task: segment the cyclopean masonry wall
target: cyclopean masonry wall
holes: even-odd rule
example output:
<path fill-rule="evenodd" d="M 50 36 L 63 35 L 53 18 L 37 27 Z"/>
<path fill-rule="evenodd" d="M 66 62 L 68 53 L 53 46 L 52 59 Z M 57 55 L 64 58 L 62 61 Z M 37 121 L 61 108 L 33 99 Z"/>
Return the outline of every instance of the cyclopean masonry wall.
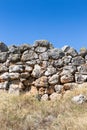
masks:
<path fill-rule="evenodd" d="M 9 93 L 19 94 L 21 93 L 25 93 L 36 96 L 39 95 L 42 100 L 54 99 L 55 98 L 59 95 L 61 96 L 64 91 L 73 89 L 78 86 L 77 85 L 77 84 L 81 84 L 85 82 L 87 82 L 87 50 L 85 49 L 81 50 L 79 53 L 73 48 L 69 46 L 64 46 L 64 47 L 60 49 L 54 48 L 52 44 L 46 40 L 37 40 L 33 45 L 25 44 L 18 46 L 15 45 L 8 47 L 3 43 L 1 41 L 0 46 L 0 90 L 5 90 Z"/>

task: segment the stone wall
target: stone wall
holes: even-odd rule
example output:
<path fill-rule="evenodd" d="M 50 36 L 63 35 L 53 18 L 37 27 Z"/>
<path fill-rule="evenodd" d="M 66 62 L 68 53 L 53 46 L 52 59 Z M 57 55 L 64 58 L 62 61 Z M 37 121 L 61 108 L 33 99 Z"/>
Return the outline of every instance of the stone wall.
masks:
<path fill-rule="evenodd" d="M 64 90 L 65 91 L 73 88 L 77 86 L 75 85 L 79 83 L 87 82 L 87 50 L 83 48 L 79 53 L 73 48 L 69 46 L 64 46 L 64 47 L 60 49 L 54 48 L 52 44 L 46 40 L 37 40 L 33 45 L 25 44 L 18 46 L 15 45 L 8 47 L 3 43 L 1 41 L 0 46 L 0 90 L 5 90 L 9 93 L 16 93 L 14 94 L 24 93 L 31 94 L 40 97 L 40 99 L 45 100 L 50 99 L 56 96 L 62 94 Z"/>

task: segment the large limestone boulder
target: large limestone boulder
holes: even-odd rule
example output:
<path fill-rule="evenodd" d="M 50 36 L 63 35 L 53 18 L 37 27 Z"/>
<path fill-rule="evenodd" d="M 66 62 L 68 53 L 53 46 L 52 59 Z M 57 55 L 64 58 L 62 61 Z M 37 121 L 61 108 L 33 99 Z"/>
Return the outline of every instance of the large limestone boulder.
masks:
<path fill-rule="evenodd" d="M 54 85 L 58 83 L 59 83 L 59 75 L 56 74 L 50 77 L 48 82 L 50 83 L 48 84 Z"/>
<path fill-rule="evenodd" d="M 65 53 L 67 55 L 72 55 L 70 56 L 74 57 L 78 55 L 78 53 L 74 48 L 70 47 Z"/>
<path fill-rule="evenodd" d="M 37 63 L 34 67 L 34 68 L 31 75 L 36 78 L 39 78 L 41 76 L 42 70 L 41 72 L 41 68 Z"/>
<path fill-rule="evenodd" d="M 36 40 L 34 43 L 33 47 L 39 47 L 37 46 L 42 47 L 47 47 L 49 49 L 53 48 L 52 44 L 48 41 L 46 40 Z"/>
<path fill-rule="evenodd" d="M 15 54 L 11 53 L 8 58 L 10 62 L 16 62 L 20 61 L 20 59 L 21 55 L 19 54 Z"/>
<path fill-rule="evenodd" d="M 8 93 L 11 94 L 19 95 L 20 93 L 19 82 L 18 81 L 16 82 L 17 81 L 14 82 L 13 80 L 9 86 L 9 90 Z"/>
<path fill-rule="evenodd" d="M 31 61 L 27 61 L 26 64 L 27 65 L 32 66 L 32 67 L 36 64 L 36 60 L 29 60 Z"/>
<path fill-rule="evenodd" d="M 1 52 L 0 55 L 0 63 L 2 63 L 6 61 L 8 57 L 8 52 Z"/>
<path fill-rule="evenodd" d="M 22 53 L 27 50 L 31 49 L 33 47 L 29 44 L 25 44 L 27 43 L 23 44 L 18 47 L 21 53 Z"/>
<path fill-rule="evenodd" d="M 52 67 L 54 66 L 51 66 L 47 67 L 47 69 L 45 73 L 45 76 L 50 76 L 56 73 L 56 68 Z"/>
<path fill-rule="evenodd" d="M 24 72 L 20 73 L 20 78 L 25 78 L 25 79 L 29 78 L 30 74 L 29 72 Z"/>
<path fill-rule="evenodd" d="M 56 93 L 61 93 L 63 89 L 63 85 L 55 85 L 54 88 Z"/>
<path fill-rule="evenodd" d="M 8 72 L 8 69 L 5 65 L 1 64 L 0 65 L 0 73 L 4 72 Z"/>
<path fill-rule="evenodd" d="M 65 84 L 63 83 L 66 83 L 74 82 L 74 76 L 71 74 L 67 74 L 62 76 L 61 77 L 60 79 L 61 83 Z"/>
<path fill-rule="evenodd" d="M 12 80 L 19 79 L 20 75 L 19 73 L 10 73 L 6 72 L 0 75 L 0 81 L 5 81 L 8 80 L 6 81 Z"/>
<path fill-rule="evenodd" d="M 65 67 L 64 65 L 62 72 L 60 74 L 61 76 L 69 74 L 68 75 L 74 74 L 77 70 L 76 66 L 72 65 L 66 65 Z"/>
<path fill-rule="evenodd" d="M 82 83 L 87 81 L 87 75 L 82 74 L 80 73 L 76 73 L 75 76 L 75 82 L 78 83 Z"/>
<path fill-rule="evenodd" d="M 35 52 L 40 53 L 42 53 L 46 51 L 48 49 L 46 47 L 42 47 L 38 46 L 37 48 L 36 46 Z"/>
<path fill-rule="evenodd" d="M 32 66 L 26 65 L 25 66 L 25 72 L 32 72 L 33 68 Z"/>
<path fill-rule="evenodd" d="M 8 47 L 2 42 L 0 42 L 0 52 L 7 52 L 8 51 Z"/>
<path fill-rule="evenodd" d="M 67 73 L 71 73 L 74 74 L 75 73 L 77 69 L 76 66 L 72 65 L 67 65 L 63 67 L 63 71 L 67 71 Z"/>
<path fill-rule="evenodd" d="M 62 51 L 67 52 L 70 48 L 70 46 L 66 45 L 62 47 Z"/>
<path fill-rule="evenodd" d="M 37 87 L 48 87 L 48 78 L 45 76 L 43 76 L 39 78 L 32 83 Z"/>
<path fill-rule="evenodd" d="M 10 80 L 9 79 L 9 74 L 10 73 L 6 72 L 0 75 L 0 81 Z"/>
<path fill-rule="evenodd" d="M 19 79 L 20 75 L 19 73 L 9 73 L 8 76 L 10 80 L 12 80 Z"/>
<path fill-rule="evenodd" d="M 84 58 L 80 56 L 77 56 L 73 58 L 72 59 L 71 63 L 76 66 L 78 66 L 85 63 L 85 59 Z"/>
<path fill-rule="evenodd" d="M 21 60 L 25 62 L 31 60 L 38 59 L 38 55 L 32 50 L 27 50 L 26 52 L 25 50 L 22 56 Z"/>
<path fill-rule="evenodd" d="M 9 47 L 9 53 L 18 54 L 20 54 L 20 51 L 18 47 L 14 45 L 10 46 Z"/>
<path fill-rule="evenodd" d="M 65 65 L 67 65 L 71 62 L 72 58 L 72 56 L 68 55 L 70 56 L 64 56 L 62 59 Z"/>
<path fill-rule="evenodd" d="M 8 89 L 8 85 L 9 87 L 8 82 L 9 81 L 4 81 L 6 82 L 1 82 L 0 85 L 0 89 Z"/>
<path fill-rule="evenodd" d="M 9 67 L 9 72 L 23 72 L 24 68 L 23 70 L 23 65 L 12 65 L 10 66 Z"/>
<path fill-rule="evenodd" d="M 87 76 L 87 64 L 82 64 L 84 65 L 79 66 L 77 69 L 80 74 L 86 74 Z"/>
<path fill-rule="evenodd" d="M 65 56 L 65 53 L 60 49 L 50 49 L 48 52 L 49 59 L 50 58 L 56 60 Z"/>
<path fill-rule="evenodd" d="M 55 60 L 53 63 L 53 66 L 56 67 L 63 67 L 64 63 L 62 59 L 57 59 L 59 60 Z"/>
<path fill-rule="evenodd" d="M 42 52 L 39 56 L 39 59 L 42 61 L 44 61 L 48 60 L 48 54 L 49 53 L 45 52 L 43 54 Z"/>

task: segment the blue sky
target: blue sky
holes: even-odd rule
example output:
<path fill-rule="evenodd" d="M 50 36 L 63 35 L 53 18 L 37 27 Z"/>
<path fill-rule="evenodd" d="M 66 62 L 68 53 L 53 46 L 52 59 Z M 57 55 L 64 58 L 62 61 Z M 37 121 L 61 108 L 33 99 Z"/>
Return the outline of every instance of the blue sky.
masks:
<path fill-rule="evenodd" d="M 35 40 L 42 39 L 46 39 L 53 43 L 54 47 L 60 48 L 65 45 L 67 44 L 77 49 L 78 50 L 82 47 L 86 47 L 87 49 L 87 0 L 0 0 L 0 41 L 2 41 L 6 43 L 8 45 L 14 44 L 19 45 L 23 43 L 28 43 L 32 44 Z"/>

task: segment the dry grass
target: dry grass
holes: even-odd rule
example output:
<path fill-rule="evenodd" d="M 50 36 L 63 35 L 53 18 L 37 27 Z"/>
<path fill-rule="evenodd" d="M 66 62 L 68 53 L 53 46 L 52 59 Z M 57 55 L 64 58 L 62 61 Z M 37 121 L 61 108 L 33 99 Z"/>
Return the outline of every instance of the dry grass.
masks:
<path fill-rule="evenodd" d="M 78 87 L 80 88 L 71 91 L 67 91 L 63 98 L 63 99 L 54 102 L 50 101 L 40 102 L 36 100 L 32 97 L 24 95 L 17 96 L 13 95 L 8 95 L 6 92 L 0 93 L 0 130 L 87 130 L 87 103 L 86 103 L 79 105 L 75 104 L 71 102 L 71 98 L 75 95 L 79 94 L 83 94 L 87 96 L 87 88 L 85 84 L 83 87 Z"/>

